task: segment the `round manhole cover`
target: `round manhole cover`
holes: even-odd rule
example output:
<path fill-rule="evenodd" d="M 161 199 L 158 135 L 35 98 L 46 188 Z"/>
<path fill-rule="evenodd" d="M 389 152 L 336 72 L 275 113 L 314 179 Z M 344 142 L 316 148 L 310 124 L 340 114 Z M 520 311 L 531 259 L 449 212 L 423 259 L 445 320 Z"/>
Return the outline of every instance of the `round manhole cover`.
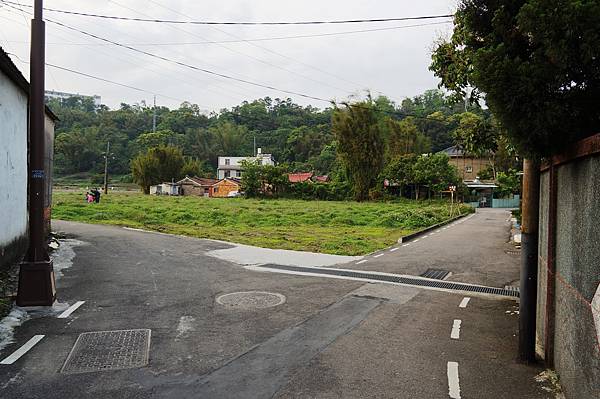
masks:
<path fill-rule="evenodd" d="M 277 293 L 254 291 L 248 292 L 239 292 L 231 293 L 219 296 L 216 300 L 219 304 L 229 307 L 232 307 L 244 309 L 262 309 L 276 306 L 285 302 L 285 296 Z"/>

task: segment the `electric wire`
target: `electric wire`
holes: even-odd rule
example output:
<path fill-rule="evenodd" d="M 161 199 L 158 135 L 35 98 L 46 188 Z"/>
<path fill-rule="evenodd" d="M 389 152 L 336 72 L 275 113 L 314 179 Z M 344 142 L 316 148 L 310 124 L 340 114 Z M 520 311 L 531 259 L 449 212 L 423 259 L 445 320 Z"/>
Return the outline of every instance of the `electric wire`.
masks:
<path fill-rule="evenodd" d="M 337 24 L 372 23 L 391 22 L 406 21 L 435 19 L 453 17 L 453 14 L 447 14 L 405 17 L 382 18 L 348 19 L 344 20 L 300 21 L 202 21 L 186 20 L 188 21 L 162 19 L 142 18 L 128 17 L 81 12 L 66 10 L 44 7 L 44 10 L 51 12 L 80 16 L 97 18 L 118 20 L 140 22 L 158 23 L 179 24 L 210 25 L 314 25 Z M 0 0 L 3 3 L 16 5 L 18 3 L 6 0 Z M 28 7 L 33 7 L 30 5 L 22 5 Z"/>

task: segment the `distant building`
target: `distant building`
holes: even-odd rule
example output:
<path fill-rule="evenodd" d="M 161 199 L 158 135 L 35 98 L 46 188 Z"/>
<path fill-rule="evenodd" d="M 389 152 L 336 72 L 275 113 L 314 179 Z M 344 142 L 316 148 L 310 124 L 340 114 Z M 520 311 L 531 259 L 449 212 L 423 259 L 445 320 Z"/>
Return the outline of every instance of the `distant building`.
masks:
<path fill-rule="evenodd" d="M 47 90 L 45 93 L 45 97 L 48 98 L 58 99 L 62 101 L 74 97 L 79 97 L 93 100 L 95 106 L 101 106 L 101 97 L 97 95 L 84 95 L 72 93 L 55 91 Z"/>
<path fill-rule="evenodd" d="M 212 197 L 218 197 L 222 198 L 233 197 L 240 195 L 241 183 L 240 179 L 230 178 L 225 178 L 215 183 L 212 187 Z"/>
<path fill-rule="evenodd" d="M 29 83 L 2 48 L 0 50 L 0 194 L 0 269 L 17 261 L 22 257 L 27 247 L 28 209 L 28 195 L 29 117 Z M 46 175 L 46 189 L 44 207 L 44 214 L 47 232 L 50 226 L 52 182 L 52 172 L 54 145 L 54 129 L 57 118 L 47 107 L 46 112 L 44 132 L 45 136 L 45 147 L 44 164 Z"/>
<path fill-rule="evenodd" d="M 326 183 L 330 181 L 329 176 L 325 175 L 316 175 L 311 172 L 300 172 L 298 173 L 292 173 L 288 174 L 288 179 L 290 183 L 297 183 L 310 181 L 315 182 L 322 183 Z"/>
<path fill-rule="evenodd" d="M 180 186 L 176 183 L 171 183 L 167 182 L 156 185 L 150 186 L 150 195 L 171 195 L 175 196 L 180 195 Z"/>
<path fill-rule="evenodd" d="M 209 178 L 192 177 L 186 176 L 185 178 L 175 183 L 180 187 L 180 195 L 189 196 L 191 195 L 208 197 L 212 195 L 212 188 L 214 184 L 218 182 L 218 180 Z"/>
<path fill-rule="evenodd" d="M 241 179 L 243 172 L 243 167 L 241 164 L 242 161 L 257 161 L 263 165 L 275 165 L 275 160 L 271 154 L 264 154 L 261 152 L 261 148 L 258 148 L 256 157 L 231 157 L 224 156 L 222 157 L 218 157 L 217 179 L 234 178 Z"/>
<path fill-rule="evenodd" d="M 450 159 L 449 163 L 457 168 L 459 175 L 463 181 L 473 181 L 478 177 L 480 172 L 490 166 L 492 165 L 488 158 L 478 157 L 472 156 L 465 152 L 457 146 L 453 146 L 440 151 L 448 155 Z"/>

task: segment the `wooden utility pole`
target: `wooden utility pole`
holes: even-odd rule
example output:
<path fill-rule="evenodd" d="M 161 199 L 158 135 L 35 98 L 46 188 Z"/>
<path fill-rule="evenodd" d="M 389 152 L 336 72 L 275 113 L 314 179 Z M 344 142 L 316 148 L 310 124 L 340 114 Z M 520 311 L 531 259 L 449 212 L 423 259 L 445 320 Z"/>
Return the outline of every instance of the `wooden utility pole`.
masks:
<path fill-rule="evenodd" d="M 45 168 L 45 107 L 44 103 L 45 73 L 45 26 L 42 16 L 43 5 L 41 0 L 34 0 L 34 17 L 31 24 L 30 81 L 29 104 L 29 155 L 28 178 L 29 208 L 29 247 L 24 259 L 20 266 L 17 299 L 17 306 L 51 306 L 56 298 L 55 281 L 53 269 L 53 264 L 48 255 L 45 232 L 44 209 L 46 193 L 47 176 Z"/>
<path fill-rule="evenodd" d="M 107 194 L 108 192 L 108 162 L 110 147 L 110 141 L 107 141 L 107 146 L 105 156 L 104 175 L 104 193 Z"/>
<path fill-rule="evenodd" d="M 524 173 L 523 178 L 521 228 L 522 246 L 521 264 L 519 317 L 519 356 L 521 361 L 528 362 L 535 362 L 536 309 L 537 303 L 538 243 L 539 201 L 540 173 L 540 166 L 538 160 L 526 159 L 523 164 Z"/>

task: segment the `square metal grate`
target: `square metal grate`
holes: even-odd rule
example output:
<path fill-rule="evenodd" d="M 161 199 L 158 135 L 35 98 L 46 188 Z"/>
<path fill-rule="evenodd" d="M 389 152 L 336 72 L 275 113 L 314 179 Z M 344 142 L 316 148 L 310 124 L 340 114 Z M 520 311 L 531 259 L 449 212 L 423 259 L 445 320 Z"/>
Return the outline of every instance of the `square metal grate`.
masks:
<path fill-rule="evenodd" d="M 450 272 L 446 270 L 436 269 L 432 269 L 430 268 L 419 276 L 434 279 L 443 280 L 449 276 Z"/>
<path fill-rule="evenodd" d="M 80 334 L 67 359 L 61 371 L 68 374 L 142 367 L 148 365 L 151 331 L 147 329 L 134 329 L 132 330 L 124 330 L 89 332 Z"/>

